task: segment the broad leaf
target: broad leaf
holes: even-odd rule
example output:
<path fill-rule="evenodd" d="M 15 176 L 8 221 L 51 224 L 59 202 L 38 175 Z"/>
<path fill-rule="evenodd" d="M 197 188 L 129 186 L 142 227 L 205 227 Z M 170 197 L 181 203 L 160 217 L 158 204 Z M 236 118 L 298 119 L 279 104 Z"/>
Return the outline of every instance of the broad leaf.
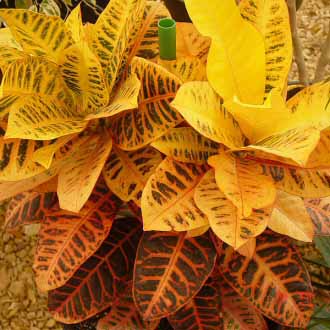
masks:
<path fill-rule="evenodd" d="M 253 24 L 263 35 L 265 42 L 266 70 L 266 94 L 273 88 L 277 88 L 285 93 L 288 74 L 291 67 L 292 57 L 292 44 L 290 22 L 287 4 L 285 0 L 242 0 L 239 5 L 241 14 L 244 18 Z"/>
<path fill-rule="evenodd" d="M 142 18 L 145 6 L 145 0 L 114 0 L 108 3 L 106 8 L 99 17 L 93 28 L 93 34 L 90 43 L 93 50 L 98 57 L 103 69 L 109 93 L 111 92 L 116 82 L 117 77 L 123 64 L 127 56 L 127 49 L 130 45 L 130 38 L 133 33 L 137 23 Z"/>
<path fill-rule="evenodd" d="M 16 101 L 19 100 L 19 96 L 13 95 L 8 95 L 1 98 L 0 99 L 0 120 L 4 118 L 10 111 L 15 104 Z"/>
<path fill-rule="evenodd" d="M 330 148 L 330 129 L 326 129 L 321 132 L 321 133 L 319 142 L 315 148 L 312 153 L 311 153 L 306 166 L 309 167 L 330 167 L 330 153 L 328 152 Z"/>
<path fill-rule="evenodd" d="M 200 209 L 206 214 L 213 232 L 223 241 L 236 249 L 241 247 L 251 239 L 262 233 L 266 228 L 272 211 L 272 207 L 252 210 L 252 213 L 247 217 L 243 217 L 240 215 L 238 210 L 219 188 L 216 182 L 214 171 L 210 169 L 204 176 L 197 186 L 194 195 L 194 199 L 199 209 Z"/>
<path fill-rule="evenodd" d="M 192 128 L 188 127 L 172 128 L 165 134 L 151 144 L 152 146 L 160 151 L 167 156 L 169 156 L 175 160 L 184 162 L 188 162 L 201 164 L 207 162 L 209 156 L 217 154 L 219 146 L 216 142 L 208 139 L 201 135 Z"/>
<path fill-rule="evenodd" d="M 19 9 L 0 9 L 0 17 L 3 18 L 10 28 L 12 33 L 15 38 L 26 52 L 37 56 L 44 55 L 57 62 L 59 56 L 62 51 L 74 43 L 70 33 L 61 18 L 53 16 L 48 16 L 27 10 Z"/>
<path fill-rule="evenodd" d="M 142 193 L 148 179 L 153 173 L 162 160 L 161 154 L 156 150 L 150 147 L 143 148 L 135 151 L 126 152 L 114 147 L 103 169 L 103 175 L 108 186 L 121 200 L 126 201 L 132 200 L 139 205 Z"/>
<path fill-rule="evenodd" d="M 320 199 L 305 199 L 305 205 L 308 212 L 314 224 L 315 235 L 324 236 L 330 236 L 330 197 Z"/>
<path fill-rule="evenodd" d="M 242 296 L 246 298 L 265 315 L 278 323 L 288 326 L 303 328 L 307 325 L 313 312 L 313 293 L 309 277 L 300 255 L 290 243 L 289 239 L 267 230 L 263 235 L 258 236 L 257 241 L 256 253 L 252 259 L 245 258 L 228 246 L 224 251 L 219 268 L 226 281 Z"/>
<path fill-rule="evenodd" d="M 95 254 L 88 259 L 75 273 L 65 285 L 50 292 L 49 295 L 48 305 L 51 313 L 56 320 L 66 323 L 78 323 L 110 307 L 122 289 L 122 283 L 130 279 L 132 275 L 136 250 L 141 235 L 142 229 L 138 221 L 134 219 L 127 218 L 115 221 L 108 236 Z"/>
<path fill-rule="evenodd" d="M 175 330 L 219 330 L 223 329 L 223 321 L 220 315 L 221 305 L 222 305 L 218 280 L 211 277 L 204 285 L 200 291 L 183 307 L 176 312 L 168 317 L 168 320 Z"/>
<path fill-rule="evenodd" d="M 169 129 L 180 123 L 183 119 L 175 110 L 171 108 L 170 104 L 180 86 L 181 82 L 177 77 L 158 65 L 143 59 L 135 57 L 132 63 L 130 69 L 132 73 L 136 73 L 143 87 L 140 91 L 138 102 L 140 106 L 136 109 L 123 112 L 113 117 L 109 123 L 114 138 L 114 142 L 121 148 L 127 150 L 132 150 L 137 149 L 146 145 L 163 135 Z"/>
<path fill-rule="evenodd" d="M 222 301 L 223 305 L 222 309 L 223 313 L 224 327 L 225 330 L 267 330 L 268 328 L 264 318 L 260 312 L 246 299 L 237 294 L 229 285 L 222 281 L 221 284 Z"/>
<path fill-rule="evenodd" d="M 195 203 L 193 197 L 195 188 L 201 179 L 204 173 L 204 168 L 198 165 L 182 163 L 166 158 L 159 166 L 154 173 L 150 177 L 145 187 L 142 195 L 141 206 L 143 218 L 144 230 L 177 231 L 184 231 L 194 229 L 208 224 L 208 219 L 198 208 Z"/>
<path fill-rule="evenodd" d="M 252 214 L 252 209 L 259 209 L 270 206 L 274 202 L 276 195 L 276 190 L 273 182 L 270 177 L 262 173 L 262 166 L 256 162 L 247 159 L 239 158 L 227 153 L 223 152 L 220 154 L 209 158 L 209 163 L 215 170 L 215 176 L 217 184 L 227 198 L 238 208 L 239 216 L 248 217 Z"/>
<path fill-rule="evenodd" d="M 84 39 L 85 35 L 84 30 L 82 19 L 81 6 L 80 2 L 70 13 L 66 20 L 65 19 L 65 24 L 67 28 L 71 33 L 73 39 L 75 43 L 79 43 L 80 42 Z"/>
<path fill-rule="evenodd" d="M 18 49 L 13 47 L 6 46 L 2 46 L 0 41 L 0 68 L 4 73 L 10 64 L 18 60 L 25 59 L 23 58 L 27 56 L 25 53 Z"/>
<path fill-rule="evenodd" d="M 190 237 L 196 237 L 200 236 L 204 234 L 209 230 L 210 226 L 209 224 L 202 226 L 198 228 L 187 231 L 187 235 L 186 233 L 187 238 Z"/>
<path fill-rule="evenodd" d="M 36 252 L 34 264 L 34 270 L 36 274 L 36 282 L 39 288 L 44 291 L 48 291 L 64 285 L 84 262 L 97 250 L 108 235 L 117 211 L 120 205 L 120 201 L 110 192 L 103 180 L 99 180 L 90 198 L 82 210 L 77 214 L 57 209 L 46 213 L 45 221 L 42 222 Z"/>
<path fill-rule="evenodd" d="M 254 256 L 256 248 L 256 238 L 251 238 L 239 248 L 237 250 L 238 253 L 250 259 Z"/>
<path fill-rule="evenodd" d="M 244 145 L 244 138 L 237 123 L 230 113 L 222 106 L 220 97 L 217 95 L 208 82 L 187 82 L 179 90 L 174 100 L 171 104 L 175 109 L 177 109 L 187 122 L 201 134 L 212 140 L 223 144 L 231 148 L 236 148 Z"/>
<path fill-rule="evenodd" d="M 108 133 L 106 132 L 98 134 L 92 135 L 86 142 L 82 144 L 77 152 L 72 156 L 70 160 L 63 165 L 59 173 L 58 180 L 58 194 L 60 206 L 63 209 L 74 212 L 78 212 L 83 206 L 88 199 L 92 191 L 106 161 L 111 151 L 112 145 L 112 141 Z"/>
<path fill-rule="evenodd" d="M 10 201 L 7 208 L 6 215 L 5 226 L 6 230 L 12 230 L 22 225 L 29 224 L 37 222 L 44 220 L 45 213 L 52 207 L 54 206 L 57 201 L 57 197 L 56 193 L 52 192 L 46 193 L 41 193 L 29 191 L 29 192 L 22 193 L 17 195 L 13 198 Z"/>
<path fill-rule="evenodd" d="M 322 255 L 324 260 L 327 267 L 330 268 L 330 237 L 328 236 L 322 236 L 318 237 L 315 237 L 314 241 L 315 245 Z"/>
<path fill-rule="evenodd" d="M 314 232 L 314 228 L 313 223 L 305 207 L 303 199 L 299 197 L 288 194 L 284 192 L 278 191 L 276 200 L 274 205 L 274 209 L 271 216 L 268 226 L 274 231 L 301 241 L 310 242 L 313 240 Z"/>
<path fill-rule="evenodd" d="M 263 100 L 265 85 L 265 50 L 263 37 L 260 32 L 242 18 L 236 4 L 235 0 L 220 1 L 214 0 L 205 1 L 193 0 L 186 0 L 185 4 L 189 14 L 194 24 L 201 34 L 213 38 L 208 57 L 207 70 L 208 78 L 211 84 L 218 94 L 225 99 L 232 99 L 234 95 L 238 96 L 240 100 L 254 104 L 260 104 Z"/>
<path fill-rule="evenodd" d="M 145 232 L 139 246 L 135 265 L 133 294 L 136 305 L 143 318 L 149 320 L 158 319 L 167 315 L 175 312 L 188 302 L 201 288 L 213 269 L 216 257 L 216 253 L 209 238 L 208 234 L 194 238 L 186 238 L 186 233 L 164 232 Z"/>

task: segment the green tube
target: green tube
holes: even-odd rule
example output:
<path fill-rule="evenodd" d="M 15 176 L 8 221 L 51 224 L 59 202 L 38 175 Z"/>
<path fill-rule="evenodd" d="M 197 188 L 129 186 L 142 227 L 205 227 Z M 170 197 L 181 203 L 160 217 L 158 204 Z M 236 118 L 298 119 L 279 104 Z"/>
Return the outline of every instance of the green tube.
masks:
<path fill-rule="evenodd" d="M 165 60 L 175 60 L 176 58 L 176 21 L 171 18 L 164 18 L 159 20 L 158 25 L 159 47 L 160 55 L 160 59 Z"/>

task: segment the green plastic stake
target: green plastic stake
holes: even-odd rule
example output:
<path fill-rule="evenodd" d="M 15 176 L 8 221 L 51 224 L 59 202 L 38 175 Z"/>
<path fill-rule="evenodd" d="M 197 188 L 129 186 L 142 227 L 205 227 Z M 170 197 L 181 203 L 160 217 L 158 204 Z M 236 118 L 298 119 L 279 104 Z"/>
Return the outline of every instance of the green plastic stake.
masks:
<path fill-rule="evenodd" d="M 176 58 L 176 21 L 171 18 L 164 18 L 159 20 L 158 25 L 159 47 L 160 55 L 160 59 L 165 60 L 175 60 Z"/>

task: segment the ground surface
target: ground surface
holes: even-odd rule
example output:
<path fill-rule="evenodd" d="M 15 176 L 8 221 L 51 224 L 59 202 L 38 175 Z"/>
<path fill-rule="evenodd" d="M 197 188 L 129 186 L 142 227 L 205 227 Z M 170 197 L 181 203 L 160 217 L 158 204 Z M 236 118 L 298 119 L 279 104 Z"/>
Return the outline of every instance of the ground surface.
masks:
<path fill-rule="evenodd" d="M 60 329 L 61 327 L 55 323 L 47 311 L 45 295 L 39 293 L 34 284 L 32 266 L 34 250 L 36 239 L 33 228 L 29 229 L 27 234 L 21 231 L 15 235 L 3 234 L 1 229 L 3 222 L 3 211 L 0 207 L 0 322 L 0 330 L 35 330 Z M 306 61 L 310 81 L 313 80 L 316 64 L 320 51 L 321 46 L 324 41 L 328 29 L 330 18 L 330 0 L 305 0 L 304 4 L 299 13 L 299 31 L 304 47 L 304 54 Z M 295 65 L 290 79 L 294 79 L 297 77 Z M 330 74 L 330 67 L 328 67 L 328 74 Z"/>

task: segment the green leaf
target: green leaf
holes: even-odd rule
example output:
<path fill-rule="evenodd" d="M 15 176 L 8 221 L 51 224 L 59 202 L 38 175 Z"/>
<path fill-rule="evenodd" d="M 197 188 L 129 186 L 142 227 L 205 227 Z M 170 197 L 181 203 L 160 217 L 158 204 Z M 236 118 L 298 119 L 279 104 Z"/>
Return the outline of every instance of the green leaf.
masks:
<path fill-rule="evenodd" d="M 317 236 L 314 238 L 314 242 L 317 248 L 323 256 L 325 264 L 328 267 L 330 267 L 330 236 Z"/>

